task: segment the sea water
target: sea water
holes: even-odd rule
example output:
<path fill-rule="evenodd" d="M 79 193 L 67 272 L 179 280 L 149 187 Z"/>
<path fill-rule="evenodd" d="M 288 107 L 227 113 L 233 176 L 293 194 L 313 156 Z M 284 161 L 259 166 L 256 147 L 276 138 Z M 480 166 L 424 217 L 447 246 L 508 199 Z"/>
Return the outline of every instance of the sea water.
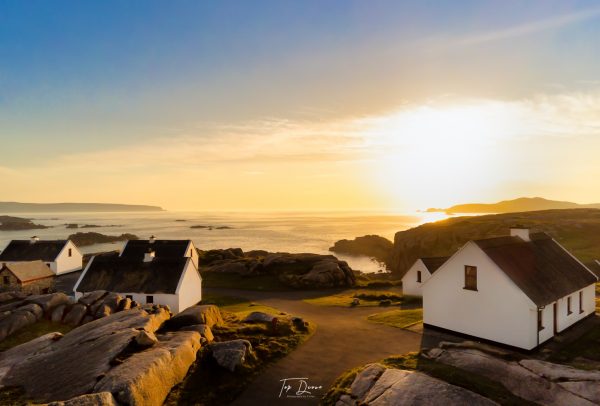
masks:
<path fill-rule="evenodd" d="M 216 213 L 163 211 L 159 212 L 91 213 L 20 213 L 11 215 L 29 218 L 35 223 L 49 226 L 51 228 L 19 231 L 0 231 L 0 249 L 4 248 L 11 239 L 27 239 L 35 234 L 41 239 L 64 239 L 75 232 L 96 232 L 108 235 L 134 234 L 143 239 L 153 235 L 160 239 L 191 239 L 198 248 L 203 250 L 222 248 L 239 247 L 246 251 L 256 249 L 277 252 L 331 254 L 328 249 L 339 239 L 352 239 L 358 236 L 376 234 L 392 240 L 396 232 L 433 220 L 426 212 L 403 215 L 394 214 L 289 212 L 267 213 Z M 383 265 L 367 257 L 334 254 L 339 258 L 348 262 L 353 269 L 369 272 L 377 272 L 384 269 Z M 80 248 L 83 253 L 91 253 L 121 249 L 123 242 L 111 244 L 97 244 Z M 101 226 L 96 228 L 67 229 L 65 225 L 73 223 L 80 226 L 88 224 Z M 208 226 L 213 228 L 190 228 L 193 226 Z"/>

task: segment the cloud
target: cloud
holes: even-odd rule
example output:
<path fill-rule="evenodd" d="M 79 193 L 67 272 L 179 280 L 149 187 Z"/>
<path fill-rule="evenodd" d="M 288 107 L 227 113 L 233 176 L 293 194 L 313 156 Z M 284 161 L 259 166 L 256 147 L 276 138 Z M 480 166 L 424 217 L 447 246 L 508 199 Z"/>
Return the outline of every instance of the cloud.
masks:
<path fill-rule="evenodd" d="M 533 21 L 529 21 L 525 23 L 481 32 L 474 32 L 449 38 L 430 38 L 423 41 L 423 44 L 434 44 L 441 41 L 442 46 L 446 47 L 449 46 L 468 46 L 484 44 L 527 36 L 529 35 L 561 28 L 580 22 L 596 18 L 600 16 L 600 7 L 595 7 L 567 14 L 556 15 L 549 18 Z"/>

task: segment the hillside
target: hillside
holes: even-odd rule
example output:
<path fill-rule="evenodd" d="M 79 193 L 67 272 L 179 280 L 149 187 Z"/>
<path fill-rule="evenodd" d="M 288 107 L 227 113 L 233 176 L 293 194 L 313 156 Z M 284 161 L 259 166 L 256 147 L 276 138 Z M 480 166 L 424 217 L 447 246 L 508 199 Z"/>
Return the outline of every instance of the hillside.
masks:
<path fill-rule="evenodd" d="M 495 203 L 471 203 L 456 205 L 445 209 L 435 208 L 429 208 L 426 212 L 444 212 L 449 214 L 456 213 L 470 214 L 503 213 L 546 210 L 561 209 L 590 208 L 600 209 L 600 203 L 592 204 L 580 204 L 572 202 L 550 200 L 538 197 L 530 198 L 525 197 L 516 199 L 503 201 Z"/>
<path fill-rule="evenodd" d="M 392 272 L 401 277 L 417 258 L 424 256 L 447 256 L 452 254 L 465 243 L 470 240 L 498 236 L 507 235 L 511 226 L 518 224 L 530 227 L 535 231 L 545 231 L 563 245 L 584 263 L 595 269 L 594 259 L 600 259 L 600 209 L 563 209 L 478 216 L 460 217 L 453 218 L 433 223 L 429 223 L 407 230 L 399 232 L 395 234 L 391 266 Z"/>
<path fill-rule="evenodd" d="M 145 205 L 114 204 L 102 203 L 32 203 L 10 202 L 0 202 L 0 213 L 23 213 L 46 212 L 134 212 L 163 211 L 162 207 Z"/>

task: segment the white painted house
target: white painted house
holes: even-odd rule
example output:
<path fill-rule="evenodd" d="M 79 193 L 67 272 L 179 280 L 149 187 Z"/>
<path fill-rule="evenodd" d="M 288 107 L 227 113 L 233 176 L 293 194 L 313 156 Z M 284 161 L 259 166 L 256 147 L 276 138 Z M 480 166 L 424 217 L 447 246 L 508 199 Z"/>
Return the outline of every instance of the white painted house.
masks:
<path fill-rule="evenodd" d="M 523 349 L 530 350 L 595 312 L 595 285 L 597 278 L 592 272 L 557 242 L 545 233 L 530 233 L 526 228 L 513 228 L 510 236 L 478 240 L 468 242 L 439 268 L 423 286 L 423 313 L 424 324 Z"/>
<path fill-rule="evenodd" d="M 99 255 L 92 258 L 74 287 L 75 298 L 79 299 L 84 293 L 99 290 L 104 290 L 117 293 L 124 297 L 128 297 L 141 304 L 157 304 L 168 305 L 173 313 L 178 313 L 187 308 L 198 303 L 202 298 L 202 281 L 197 265 L 198 257 L 197 252 L 191 240 L 157 240 L 153 238 L 147 240 L 129 240 L 120 254 Z"/>
<path fill-rule="evenodd" d="M 43 261 L 55 275 L 59 275 L 67 273 L 82 270 L 83 255 L 71 240 L 41 240 L 37 237 L 33 237 L 29 240 L 12 240 L 0 254 L 0 267 L 4 264 L 9 264 L 34 261 Z"/>
<path fill-rule="evenodd" d="M 449 257 L 426 257 L 417 259 L 402 278 L 402 284 L 403 294 L 409 296 L 415 296 L 422 297 L 422 286 L 430 277 Z"/>

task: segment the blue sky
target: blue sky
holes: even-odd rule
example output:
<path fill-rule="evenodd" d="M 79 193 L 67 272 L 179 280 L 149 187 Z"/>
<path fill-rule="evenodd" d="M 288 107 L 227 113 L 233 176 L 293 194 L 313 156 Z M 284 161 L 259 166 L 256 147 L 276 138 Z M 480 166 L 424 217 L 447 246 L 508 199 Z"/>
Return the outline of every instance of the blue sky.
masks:
<path fill-rule="evenodd" d="M 27 1 L 0 1 L 0 141 L 3 153 L 0 169 L 9 174 L 19 171 L 19 181 L 4 177 L 0 199 L 41 201 L 74 200 L 160 200 L 162 196 L 142 193 L 143 187 L 131 194 L 124 193 L 127 171 L 136 173 L 128 181 L 145 184 L 177 171 L 193 173 L 199 183 L 207 177 L 286 171 L 287 167 L 257 169 L 264 156 L 245 157 L 248 167 L 203 159 L 209 151 L 200 152 L 196 161 L 177 162 L 177 152 L 157 169 L 150 158 L 133 169 L 99 157 L 114 156 L 114 149 L 158 145 L 168 139 L 185 140 L 182 149 L 195 142 L 234 149 L 242 147 L 237 142 L 227 144 L 233 130 L 258 132 L 250 143 L 272 138 L 283 145 L 276 150 L 281 161 L 288 161 L 286 136 L 263 135 L 277 123 L 277 128 L 303 128 L 314 137 L 328 129 L 441 100 L 457 103 L 478 99 L 528 104 L 526 100 L 577 94 L 579 98 L 595 97 L 600 79 L 600 4 L 592 1 L 280 1 Z M 95 190 L 64 191 L 49 177 L 67 169 L 67 163 L 92 157 L 105 160 L 91 167 L 77 166 L 79 175 L 104 186 L 104 195 Z M 365 180 L 355 177 L 330 182 L 349 184 L 344 198 L 361 207 L 380 207 L 382 196 L 372 202 L 353 198 L 351 184 Z M 209 209 L 222 206 L 217 200 L 206 206 L 199 198 L 177 207 Z M 375 159 L 366 146 L 370 141 L 350 149 L 365 152 L 356 162 Z M 324 167 L 323 160 L 314 159 L 318 171 L 344 172 L 338 167 Z M 272 201 L 254 201 L 252 207 L 267 208 Z M 412 206 L 396 200 L 382 206 Z M 337 207 L 335 200 L 328 199 L 322 206 Z M 305 150 L 288 152 L 295 156 L 307 155 Z M 597 197 L 578 192 L 577 197 L 591 199 Z M 40 179 L 39 173 L 48 173 L 49 179 Z M 99 173 L 98 165 L 111 167 Z M 489 193 L 472 197 L 493 198 Z M 38 174 L 27 178 L 27 169 Z M 597 111 L 593 105 L 586 117 Z M 365 171 L 354 166 L 352 173 Z M 499 184 L 498 190 L 512 190 Z M 349 156 L 336 162 L 349 162 Z"/>

